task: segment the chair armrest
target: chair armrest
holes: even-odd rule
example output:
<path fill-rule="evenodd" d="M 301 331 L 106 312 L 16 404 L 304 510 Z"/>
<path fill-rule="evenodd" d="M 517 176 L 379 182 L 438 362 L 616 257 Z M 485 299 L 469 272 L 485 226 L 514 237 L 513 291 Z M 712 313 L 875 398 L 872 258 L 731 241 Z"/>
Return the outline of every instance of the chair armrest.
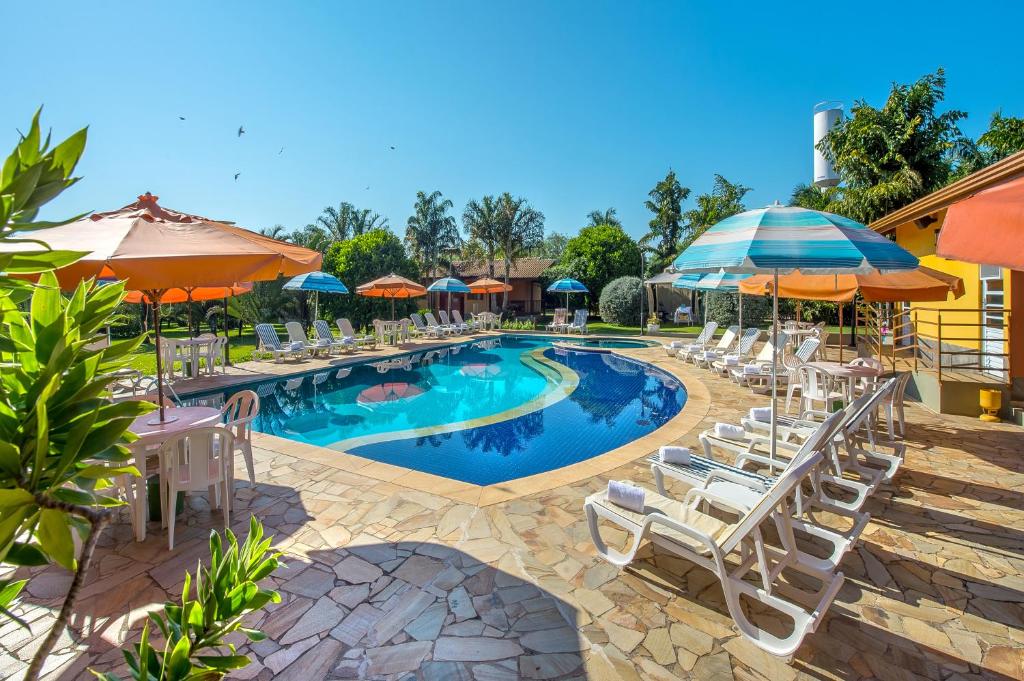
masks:
<path fill-rule="evenodd" d="M 742 517 L 750 510 L 745 507 L 737 505 L 734 501 L 725 497 L 713 493 L 708 490 L 700 488 L 693 488 L 688 491 L 683 500 L 684 505 L 693 501 L 695 507 L 697 501 L 702 500 L 706 501 L 733 511 Z"/>
<path fill-rule="evenodd" d="M 764 485 L 749 477 L 727 469 L 713 469 L 705 480 L 703 487 L 707 488 L 710 484 L 716 480 L 721 480 L 743 486 L 755 491 L 764 493 L 766 489 Z"/>
<path fill-rule="evenodd" d="M 786 469 L 790 463 L 790 459 L 773 458 L 753 453 L 745 453 L 737 456 L 736 463 L 736 467 L 741 467 L 748 462 L 753 462 L 765 466 L 774 471 L 776 470 L 780 471 Z"/>

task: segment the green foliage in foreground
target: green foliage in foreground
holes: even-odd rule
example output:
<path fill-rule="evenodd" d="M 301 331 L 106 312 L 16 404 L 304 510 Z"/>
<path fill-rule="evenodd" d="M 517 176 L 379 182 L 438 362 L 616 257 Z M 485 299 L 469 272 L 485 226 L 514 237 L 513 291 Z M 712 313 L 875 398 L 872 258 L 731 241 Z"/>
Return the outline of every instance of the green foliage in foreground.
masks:
<path fill-rule="evenodd" d="M 254 516 L 250 518 L 249 533 L 241 547 L 231 530 L 225 530 L 228 546 L 224 549 L 221 536 L 212 530 L 209 543 L 211 558 L 209 567 L 197 566 L 193 598 L 192 575 L 186 574 L 180 604 L 166 602 L 162 612 L 151 613 L 149 617 L 160 631 L 164 641 L 163 648 L 155 648 L 149 637 L 150 629 L 148 621 L 139 643 L 123 652 L 133 679 L 140 681 L 214 680 L 249 664 L 248 656 L 236 654 L 235 646 L 224 639 L 233 632 L 240 631 L 251 641 L 264 640 L 265 633 L 241 626 L 243 617 L 269 603 L 281 601 L 278 593 L 258 586 L 258 582 L 272 574 L 280 565 L 280 553 L 270 550 L 272 539 L 263 537 L 264 528 Z M 93 672 L 96 676 L 107 681 L 118 681 L 117 675 Z"/>

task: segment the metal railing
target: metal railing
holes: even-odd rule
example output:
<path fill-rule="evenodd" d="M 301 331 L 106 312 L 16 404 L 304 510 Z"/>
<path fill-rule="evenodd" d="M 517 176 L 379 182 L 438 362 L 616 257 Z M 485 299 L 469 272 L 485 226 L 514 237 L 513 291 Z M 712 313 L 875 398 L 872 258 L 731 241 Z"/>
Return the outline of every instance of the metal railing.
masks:
<path fill-rule="evenodd" d="M 914 371 L 927 370 L 936 371 L 939 380 L 953 372 L 972 380 L 1010 383 L 1010 354 L 1007 349 L 1010 338 L 1011 309 L 1007 308 L 946 309 L 914 306 L 906 309 L 903 305 L 862 303 L 857 308 L 858 323 L 865 333 L 861 338 L 872 354 L 895 371 L 901 362 L 910 363 Z M 1002 331 L 991 338 L 986 338 L 986 329 Z"/>

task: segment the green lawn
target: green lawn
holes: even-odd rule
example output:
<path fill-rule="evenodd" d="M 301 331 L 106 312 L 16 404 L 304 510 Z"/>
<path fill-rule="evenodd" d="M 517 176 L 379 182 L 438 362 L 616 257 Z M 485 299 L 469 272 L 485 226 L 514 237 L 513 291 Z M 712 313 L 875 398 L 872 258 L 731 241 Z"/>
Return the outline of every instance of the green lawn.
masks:
<path fill-rule="evenodd" d="M 245 329 L 239 338 L 235 329 L 231 331 L 228 344 L 230 361 L 235 363 L 251 360 L 253 351 L 257 348 L 257 340 L 255 334 L 249 329 Z M 150 342 L 145 342 L 138 349 L 131 361 L 130 366 L 146 374 L 154 374 L 156 370 L 154 344 Z M 163 328 L 163 337 L 187 337 L 188 333 L 184 327 L 168 327 Z M 283 325 L 276 325 L 279 334 L 283 339 L 288 338 Z"/>
<path fill-rule="evenodd" d="M 639 335 L 640 331 L 640 326 L 627 326 L 619 325 L 598 321 L 588 322 L 588 329 L 591 333 L 598 334 L 633 335 Z M 690 325 L 678 325 L 671 323 L 663 323 L 660 328 L 660 332 L 672 334 L 684 334 L 688 333 L 695 334 L 699 333 L 701 327 Z"/>

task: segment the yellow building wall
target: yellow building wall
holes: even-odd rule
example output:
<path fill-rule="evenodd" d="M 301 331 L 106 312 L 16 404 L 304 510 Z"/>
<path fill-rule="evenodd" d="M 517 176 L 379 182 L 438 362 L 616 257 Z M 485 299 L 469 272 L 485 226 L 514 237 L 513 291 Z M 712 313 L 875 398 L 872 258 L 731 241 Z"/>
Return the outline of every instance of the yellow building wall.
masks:
<path fill-rule="evenodd" d="M 960 277 L 964 281 L 965 295 L 955 300 L 936 302 L 913 303 L 909 306 L 915 311 L 918 324 L 917 334 L 935 338 L 938 331 L 938 315 L 936 310 L 940 310 L 943 327 L 943 341 L 976 350 L 981 348 L 981 313 L 977 311 L 982 306 L 980 271 L 980 265 L 935 256 L 937 236 L 945 217 L 945 210 L 939 214 L 939 220 L 923 229 L 912 223 L 899 226 L 895 231 L 896 242 L 920 259 L 921 265 Z M 1012 309 L 1011 290 L 1011 270 L 1002 269 L 1006 308 Z M 951 324 L 964 323 L 971 325 L 958 327 Z M 1011 337 L 1009 328 L 1006 337 Z M 915 318 L 913 311 L 910 319 Z M 1011 357 L 1011 366 L 1015 363 Z"/>

